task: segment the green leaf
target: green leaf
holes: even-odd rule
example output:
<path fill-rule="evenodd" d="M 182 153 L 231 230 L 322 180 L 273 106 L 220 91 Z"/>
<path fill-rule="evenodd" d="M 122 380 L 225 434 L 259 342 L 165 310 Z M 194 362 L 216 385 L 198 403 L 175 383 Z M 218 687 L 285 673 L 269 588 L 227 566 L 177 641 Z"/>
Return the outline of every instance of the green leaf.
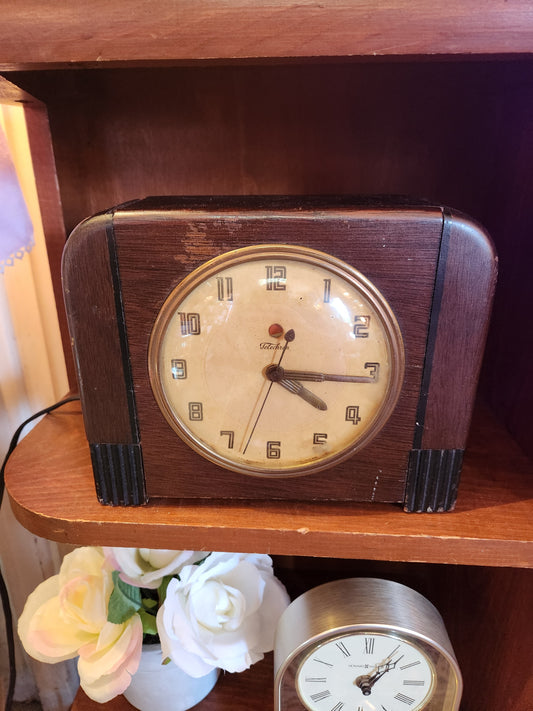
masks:
<path fill-rule="evenodd" d="M 143 609 L 140 609 L 139 612 L 143 627 L 143 634 L 157 635 L 158 634 L 156 622 L 156 617 Z"/>
<path fill-rule="evenodd" d="M 141 594 L 140 589 L 125 582 L 120 579 L 118 571 L 113 571 L 112 575 L 114 584 L 114 587 L 109 600 L 108 609 L 108 621 L 116 624 L 122 624 L 132 617 L 141 607 Z"/>
<path fill-rule="evenodd" d="M 148 610 L 153 609 L 153 608 L 158 606 L 158 601 L 153 599 L 147 598 L 143 598 L 142 601 L 142 605 L 144 609 Z"/>
<path fill-rule="evenodd" d="M 179 575 L 166 575 L 163 579 L 161 584 L 158 589 L 159 601 L 160 605 L 162 605 L 166 599 L 167 589 L 169 584 L 171 580 L 175 577 L 179 580 Z"/>

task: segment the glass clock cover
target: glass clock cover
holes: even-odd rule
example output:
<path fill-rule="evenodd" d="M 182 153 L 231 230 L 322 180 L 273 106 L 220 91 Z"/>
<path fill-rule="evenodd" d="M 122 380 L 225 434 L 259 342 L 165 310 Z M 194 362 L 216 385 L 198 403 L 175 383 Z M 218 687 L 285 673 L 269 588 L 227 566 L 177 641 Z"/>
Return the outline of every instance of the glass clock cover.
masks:
<path fill-rule="evenodd" d="M 328 640 L 313 649 L 300 665 L 297 676 L 297 692 L 304 706 L 311 711 L 351 709 L 362 711 L 405 709 L 416 711 L 424 708 L 434 691 L 435 670 L 429 658 L 419 647 L 404 637 L 369 630 L 348 633 Z"/>
<path fill-rule="evenodd" d="M 223 467 L 256 475 L 283 476 L 305 474 L 331 466 L 365 445 L 380 431 L 394 408 L 403 380 L 404 355 L 401 335 L 395 317 L 376 287 L 350 266 L 324 253 L 301 247 L 282 245 L 262 245 L 223 254 L 194 271 L 170 294 L 155 323 L 150 343 L 149 360 L 151 386 L 160 408 L 172 428 L 196 451 Z"/>

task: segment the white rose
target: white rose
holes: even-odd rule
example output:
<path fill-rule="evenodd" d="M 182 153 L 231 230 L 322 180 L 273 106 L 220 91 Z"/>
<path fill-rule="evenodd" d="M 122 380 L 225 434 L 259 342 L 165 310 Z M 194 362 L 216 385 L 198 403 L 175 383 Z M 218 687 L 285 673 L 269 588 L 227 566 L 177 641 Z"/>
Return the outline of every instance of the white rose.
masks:
<path fill-rule="evenodd" d="M 138 548 L 105 547 L 104 552 L 111 565 L 120 572 L 121 579 L 134 586 L 157 590 L 165 576 L 178 574 L 184 565 L 191 564 L 205 557 L 206 553 L 183 550 L 177 550 Z"/>
<path fill-rule="evenodd" d="M 280 615 L 290 602 L 284 586 L 273 576 L 272 561 L 269 556 L 232 553 L 212 553 L 202 564 L 185 566 L 180 573 L 180 580 L 174 579 L 169 582 L 166 599 L 157 616 L 157 626 L 162 645 L 163 657 L 170 657 L 173 662 L 190 676 L 199 677 L 218 667 L 230 672 L 241 672 L 263 658 L 264 653 L 272 650 L 276 625 Z"/>

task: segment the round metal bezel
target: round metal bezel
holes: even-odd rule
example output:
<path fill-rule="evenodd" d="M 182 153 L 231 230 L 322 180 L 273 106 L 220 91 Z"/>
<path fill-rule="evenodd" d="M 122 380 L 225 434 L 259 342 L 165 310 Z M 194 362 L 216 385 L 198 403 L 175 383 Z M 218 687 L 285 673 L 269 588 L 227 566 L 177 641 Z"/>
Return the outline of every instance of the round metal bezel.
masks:
<path fill-rule="evenodd" d="M 280 244 L 262 244 L 236 249 L 217 256 L 196 268 L 172 290 L 158 313 L 152 329 L 148 352 L 148 368 L 151 387 L 156 401 L 167 422 L 183 441 L 204 458 L 224 468 L 252 476 L 283 477 L 301 476 L 328 469 L 342 462 L 367 445 L 381 430 L 393 412 L 402 388 L 405 365 L 405 357 L 402 335 L 394 313 L 384 297 L 374 284 L 356 269 L 332 255 L 304 246 Z M 371 303 L 380 319 L 387 338 L 390 354 L 391 374 L 387 390 L 380 407 L 369 428 L 349 446 L 317 462 L 310 462 L 282 469 L 250 465 L 219 454 L 206 445 L 176 416 L 169 403 L 162 385 L 159 370 L 159 353 L 165 333 L 170 321 L 184 299 L 202 283 L 231 266 L 266 259 L 291 259 L 321 268 L 345 280 Z"/>
<path fill-rule="evenodd" d="M 300 676 L 305 662 L 321 648 L 325 645 L 333 642 L 355 636 L 363 635 L 380 636 L 397 640 L 415 648 L 419 654 L 423 656 L 431 673 L 431 684 L 425 696 L 413 710 L 422 711 L 433 695 L 436 683 L 436 672 L 435 667 L 428 655 L 420 646 L 420 641 L 417 637 L 406 634 L 402 630 L 384 627 L 359 625 L 347 630 L 326 633 L 318 639 L 311 640 L 305 648 L 304 655 L 299 661 L 295 679 L 295 686 L 298 697 L 303 706 L 310 711 L 315 711 L 315 708 L 310 707 L 305 700 L 300 688 Z"/>

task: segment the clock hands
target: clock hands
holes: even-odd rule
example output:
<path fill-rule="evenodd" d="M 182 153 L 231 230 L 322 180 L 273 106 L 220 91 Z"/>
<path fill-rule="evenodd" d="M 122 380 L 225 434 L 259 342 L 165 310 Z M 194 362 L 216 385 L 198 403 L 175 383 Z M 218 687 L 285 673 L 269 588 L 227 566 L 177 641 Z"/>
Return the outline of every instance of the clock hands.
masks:
<path fill-rule="evenodd" d="M 301 371 L 285 371 L 281 366 L 281 362 L 285 354 L 289 343 L 295 339 L 295 333 L 294 329 L 290 329 L 284 334 L 285 342 L 277 364 L 273 364 L 267 367 L 264 372 L 267 379 L 270 383 L 242 452 L 244 456 L 250 443 L 270 393 L 273 383 L 276 382 L 290 392 L 300 397 L 306 402 L 317 409 L 323 411 L 327 410 L 327 404 L 320 398 L 306 388 L 294 379 L 286 377 L 284 374 L 290 372 L 303 372 Z"/>
<path fill-rule="evenodd" d="M 271 381 L 262 403 L 243 450 L 242 453 L 244 455 L 249 445 L 262 413 L 270 393 L 274 381 Z M 280 355 L 277 366 L 274 367 L 279 367 L 287 349 L 289 343 L 295 339 L 295 333 L 294 329 L 290 329 L 284 334 L 285 344 Z"/>
<path fill-rule="evenodd" d="M 268 379 L 275 382 L 279 382 L 285 379 L 291 380 L 315 382 L 333 381 L 340 382 L 365 383 L 370 383 L 377 382 L 379 371 L 379 364 L 375 363 L 364 365 L 372 368 L 371 375 L 367 376 L 333 374 L 329 374 L 318 372 L 298 370 L 287 370 L 281 367 L 279 363 L 271 365 L 266 368 L 265 373 Z"/>
<path fill-rule="evenodd" d="M 276 382 L 289 391 L 297 395 L 314 407 L 320 410 L 327 410 L 327 404 L 321 399 L 302 385 L 296 380 L 303 380 L 306 378 L 293 378 L 291 374 L 298 374 L 305 371 L 290 371 L 283 369 L 280 363 L 283 352 L 277 364 L 273 364 L 264 369 L 264 373 L 266 377 L 271 383 Z"/>
<path fill-rule="evenodd" d="M 371 695 L 372 686 L 389 671 L 395 667 L 402 657 L 399 657 L 397 660 L 388 662 L 382 666 L 378 666 L 371 674 L 360 677 L 353 683 L 360 687 L 364 696 Z"/>
<path fill-rule="evenodd" d="M 371 368 L 371 375 L 366 376 L 354 375 L 330 374 L 319 372 L 300 370 L 290 370 L 282 368 L 280 357 L 279 363 L 270 365 L 266 368 L 264 372 L 269 381 L 278 383 L 289 391 L 299 396 L 313 406 L 320 410 L 326 410 L 328 405 L 320 398 L 301 385 L 299 381 L 318 382 L 330 381 L 360 383 L 370 383 L 377 382 L 379 371 L 379 363 L 366 363 L 365 367 Z"/>
<path fill-rule="evenodd" d="M 354 684 L 359 687 L 364 695 L 367 696 L 371 694 L 372 688 L 377 681 L 383 677 L 386 673 L 395 668 L 398 663 L 403 657 L 402 655 L 392 662 L 392 658 L 399 646 L 399 644 L 380 664 L 376 665 L 370 674 L 360 676 L 355 679 Z"/>
<path fill-rule="evenodd" d="M 320 410 L 327 410 L 327 404 L 321 399 L 298 382 L 284 378 L 283 379 L 275 381 L 290 392 L 297 395 L 314 407 Z"/>

